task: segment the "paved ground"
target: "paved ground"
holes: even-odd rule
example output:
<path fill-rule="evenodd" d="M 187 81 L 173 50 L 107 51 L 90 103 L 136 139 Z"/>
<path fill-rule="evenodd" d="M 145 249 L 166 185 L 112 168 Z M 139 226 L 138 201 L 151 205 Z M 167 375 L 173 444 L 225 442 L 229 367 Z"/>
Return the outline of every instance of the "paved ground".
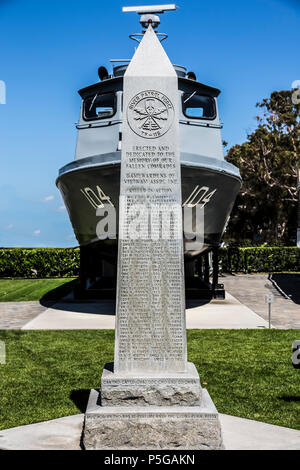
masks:
<path fill-rule="evenodd" d="M 299 300 L 300 282 L 299 276 L 281 275 L 282 279 L 276 279 L 280 285 L 295 301 L 285 299 L 273 285 L 266 274 L 232 275 L 227 274 L 220 278 L 220 282 L 224 282 L 227 293 L 226 301 L 213 301 L 208 304 L 193 301 L 189 302 L 187 310 L 187 328 L 257 328 L 266 327 L 266 321 L 268 317 L 265 301 L 265 294 L 272 292 L 276 298 L 272 308 L 272 325 L 276 328 L 289 328 L 300 329 L 300 304 L 295 302 Z M 48 308 L 38 302 L 0 302 L 0 329 L 43 329 L 114 328 L 114 301 L 100 301 L 99 302 L 61 303 L 55 304 Z"/>
<path fill-rule="evenodd" d="M 11 450 L 80 450 L 84 415 L 80 414 L 72 416 L 35 424 L 0 431 L 0 449 Z M 300 450 L 300 431 L 259 422 L 220 414 L 220 418 L 224 443 L 226 450 Z"/>
<path fill-rule="evenodd" d="M 113 329 L 115 326 L 115 303 L 112 301 L 100 301 L 96 303 L 58 303 L 49 308 L 23 326 L 22 329 L 29 330 L 78 329 Z M 265 328 L 268 326 L 266 321 L 246 306 L 243 305 L 236 299 L 228 293 L 225 300 L 214 300 L 208 303 L 193 301 L 189 302 L 186 312 L 186 322 L 187 328 L 197 328 L 201 329 L 222 328 L 234 329 L 249 328 Z"/>
<path fill-rule="evenodd" d="M 31 302 L 0 302 L 0 329 L 20 329 L 27 323 L 34 318 L 47 309 L 47 306 L 42 305 L 38 302 L 33 301 Z"/>
<path fill-rule="evenodd" d="M 267 320 L 268 316 L 267 306 L 265 302 L 265 295 L 269 293 L 274 293 L 275 301 L 272 305 L 271 321 L 274 327 L 285 329 L 289 328 L 300 329 L 300 305 L 292 301 L 284 298 L 273 285 L 266 274 L 251 274 L 247 275 L 241 274 L 231 275 L 227 274 L 220 278 L 219 282 L 224 283 L 226 291 L 230 293 L 241 302 L 263 318 Z M 300 283 L 298 287 L 299 278 L 295 278 L 294 283 L 291 277 L 290 282 L 293 292 L 297 289 L 300 291 Z"/>

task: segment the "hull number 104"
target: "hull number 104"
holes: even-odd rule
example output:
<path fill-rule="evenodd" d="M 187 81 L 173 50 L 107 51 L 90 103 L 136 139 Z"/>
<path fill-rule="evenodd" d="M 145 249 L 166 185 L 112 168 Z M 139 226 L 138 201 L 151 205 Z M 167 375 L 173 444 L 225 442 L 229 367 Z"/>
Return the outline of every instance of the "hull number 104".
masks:
<path fill-rule="evenodd" d="M 212 196 L 216 193 L 217 189 L 212 190 L 209 188 L 210 187 L 197 185 L 194 189 L 190 195 L 183 204 L 184 205 L 182 206 L 193 207 L 200 205 L 201 207 L 199 208 L 202 208 L 211 200 Z"/>

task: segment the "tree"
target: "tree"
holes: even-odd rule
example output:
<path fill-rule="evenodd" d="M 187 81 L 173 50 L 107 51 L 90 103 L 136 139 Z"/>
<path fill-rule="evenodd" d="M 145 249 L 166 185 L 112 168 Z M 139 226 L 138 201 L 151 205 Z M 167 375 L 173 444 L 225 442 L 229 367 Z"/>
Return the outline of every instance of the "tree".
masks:
<path fill-rule="evenodd" d="M 300 166 L 300 104 L 291 97 L 293 92 L 285 90 L 281 91 L 274 91 L 271 96 L 256 105 L 262 111 L 262 115 L 257 116 L 257 129 L 247 136 L 247 141 L 241 145 L 235 145 L 228 152 L 226 160 L 237 166 L 240 170 L 243 181 L 242 189 L 237 199 L 227 231 L 226 238 L 233 238 L 237 240 L 248 238 L 252 240 L 259 239 L 264 242 L 272 242 L 277 241 L 286 243 L 296 238 L 297 182 L 297 173 Z"/>

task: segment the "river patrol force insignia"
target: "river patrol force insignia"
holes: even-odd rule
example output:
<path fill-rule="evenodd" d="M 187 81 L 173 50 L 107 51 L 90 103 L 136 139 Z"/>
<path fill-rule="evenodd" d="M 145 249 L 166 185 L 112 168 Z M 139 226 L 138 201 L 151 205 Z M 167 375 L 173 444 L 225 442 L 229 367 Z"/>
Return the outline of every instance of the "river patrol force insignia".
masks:
<path fill-rule="evenodd" d="M 160 92 L 152 90 L 146 90 L 148 91 L 143 91 L 133 97 L 130 102 L 127 109 L 127 120 L 130 127 L 134 133 L 142 137 L 152 139 L 157 138 L 165 134 L 171 127 L 174 117 L 174 108 L 172 103 L 167 96 Z"/>

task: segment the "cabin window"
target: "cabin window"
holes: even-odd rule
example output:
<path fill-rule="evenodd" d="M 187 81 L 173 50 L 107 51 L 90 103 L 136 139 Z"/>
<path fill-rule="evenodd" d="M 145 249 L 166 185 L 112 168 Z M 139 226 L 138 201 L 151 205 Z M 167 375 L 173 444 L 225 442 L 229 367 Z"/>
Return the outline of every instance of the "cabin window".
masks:
<path fill-rule="evenodd" d="M 84 102 L 83 117 L 86 120 L 91 120 L 106 119 L 110 118 L 115 114 L 116 110 L 116 97 L 115 93 L 108 93 L 98 94 L 94 94 L 96 95 L 86 98 Z"/>
<path fill-rule="evenodd" d="M 195 92 L 191 92 L 182 94 L 182 105 L 183 113 L 186 117 L 194 119 L 215 119 L 216 113 L 215 101 L 213 97 Z"/>

